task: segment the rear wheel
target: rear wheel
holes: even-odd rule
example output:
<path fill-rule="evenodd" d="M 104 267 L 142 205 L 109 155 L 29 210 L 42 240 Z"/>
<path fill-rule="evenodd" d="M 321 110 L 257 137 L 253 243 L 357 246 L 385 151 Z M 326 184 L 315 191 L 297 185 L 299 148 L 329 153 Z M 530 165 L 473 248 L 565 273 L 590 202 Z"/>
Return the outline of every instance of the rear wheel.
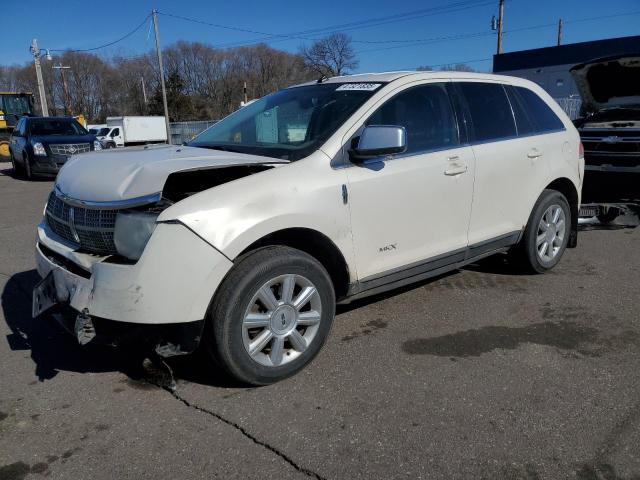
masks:
<path fill-rule="evenodd" d="M 554 190 L 545 190 L 536 203 L 531 214 L 522 239 L 512 253 L 512 258 L 527 270 L 538 273 L 543 273 L 554 267 L 559 261 L 566 248 L 569 239 L 572 222 L 570 205 L 562 193 Z"/>
<path fill-rule="evenodd" d="M 208 353 L 234 377 L 248 384 L 264 385 L 276 382 L 294 374 L 306 366 L 317 354 L 326 340 L 332 324 L 335 312 L 335 295 L 329 275 L 319 262 L 304 252 L 286 247 L 268 247 L 248 254 L 235 265 L 216 293 L 205 331 L 204 345 Z"/>

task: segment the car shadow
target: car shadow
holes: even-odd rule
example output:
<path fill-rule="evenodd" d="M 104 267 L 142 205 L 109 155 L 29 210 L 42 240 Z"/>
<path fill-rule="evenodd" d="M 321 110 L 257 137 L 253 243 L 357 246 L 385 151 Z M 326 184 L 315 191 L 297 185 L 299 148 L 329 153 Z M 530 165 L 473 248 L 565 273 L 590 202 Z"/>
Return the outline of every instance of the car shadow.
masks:
<path fill-rule="evenodd" d="M 640 205 L 636 204 L 625 204 L 616 206 L 621 213 L 612 222 L 601 222 L 595 217 L 580 217 L 578 227 L 580 232 L 585 232 L 597 230 L 615 230 L 634 229 L 640 225 Z"/>
<path fill-rule="evenodd" d="M 14 180 L 24 182 L 51 182 L 55 181 L 55 175 L 38 175 L 34 174 L 33 179 L 29 180 L 22 176 L 18 176 L 14 174 L 13 168 L 10 165 L 9 168 L 0 169 L 0 176 L 12 177 Z"/>
<path fill-rule="evenodd" d="M 212 371 L 203 364 L 199 353 L 182 357 L 176 357 L 163 361 L 152 352 L 146 351 L 137 351 L 130 347 L 113 347 L 89 344 L 85 346 L 79 345 L 73 336 L 63 329 L 54 318 L 53 314 L 45 314 L 35 319 L 31 318 L 31 291 L 40 278 L 35 269 L 11 275 L 4 288 L 0 298 L 3 314 L 10 331 L 6 338 L 7 343 L 12 351 L 29 351 L 31 359 L 35 365 L 34 375 L 41 381 L 53 379 L 59 372 L 94 373 L 117 372 L 124 373 L 130 386 L 143 388 L 152 384 L 162 387 L 170 387 L 175 379 L 221 387 L 235 387 L 239 385 L 218 371 Z"/>

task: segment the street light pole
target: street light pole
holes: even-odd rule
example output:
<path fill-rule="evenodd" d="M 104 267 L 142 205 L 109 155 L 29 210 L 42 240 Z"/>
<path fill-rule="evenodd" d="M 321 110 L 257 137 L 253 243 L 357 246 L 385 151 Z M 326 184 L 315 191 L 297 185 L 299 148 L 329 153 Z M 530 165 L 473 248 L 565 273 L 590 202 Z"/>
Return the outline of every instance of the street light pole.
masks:
<path fill-rule="evenodd" d="M 42 115 L 46 117 L 49 115 L 48 110 L 44 85 L 41 68 L 40 59 L 40 50 L 38 47 L 37 39 L 33 37 L 31 47 L 31 52 L 33 55 L 39 93 Z"/>
<path fill-rule="evenodd" d="M 167 137 L 167 143 L 171 145 L 171 135 L 170 130 L 168 108 L 164 75 L 163 63 L 158 29 L 157 11 L 155 8 L 152 12 L 153 23 L 155 34 L 155 40 L 160 76 L 165 122 Z"/>

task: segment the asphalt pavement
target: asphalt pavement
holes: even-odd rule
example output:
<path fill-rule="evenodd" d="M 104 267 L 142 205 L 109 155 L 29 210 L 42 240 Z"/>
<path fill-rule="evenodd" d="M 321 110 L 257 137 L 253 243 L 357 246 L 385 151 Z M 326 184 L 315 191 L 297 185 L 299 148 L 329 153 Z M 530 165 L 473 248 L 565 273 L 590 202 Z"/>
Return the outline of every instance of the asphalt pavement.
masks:
<path fill-rule="evenodd" d="M 310 478 L 323 479 L 354 478 L 639 480 L 640 474 L 640 231 L 636 217 L 629 215 L 606 227 L 593 221 L 582 226 L 577 249 L 568 250 L 558 267 L 548 274 L 532 276 L 516 273 L 498 256 L 437 279 L 340 308 L 329 341 L 316 360 L 297 376 L 272 386 L 247 389 L 204 367 L 198 355 L 171 360 L 167 366 L 155 365 L 134 353 L 101 347 L 81 347 L 47 316 L 31 320 L 31 289 L 38 279 L 33 258 L 35 229 L 53 183 L 49 180 L 29 182 L 12 178 L 9 164 L 0 163 L 0 462 L 0 480 L 36 478 L 71 479 Z"/>

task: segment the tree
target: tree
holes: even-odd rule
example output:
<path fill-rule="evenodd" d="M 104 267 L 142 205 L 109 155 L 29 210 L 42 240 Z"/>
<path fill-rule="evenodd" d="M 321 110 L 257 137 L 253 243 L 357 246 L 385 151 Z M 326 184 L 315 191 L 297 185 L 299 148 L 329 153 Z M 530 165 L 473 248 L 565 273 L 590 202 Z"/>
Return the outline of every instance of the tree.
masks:
<path fill-rule="evenodd" d="M 249 98 L 258 98 L 287 86 L 312 80 L 318 74 L 308 68 L 302 55 L 278 50 L 263 44 L 222 50 L 201 42 L 178 42 L 163 49 L 169 113 L 172 121 L 219 119 L 238 109 L 243 97 L 243 88 L 246 81 Z M 92 53 L 67 51 L 55 56 L 54 61 L 42 61 L 42 70 L 46 97 L 51 115 L 63 114 L 65 98 L 60 72 L 51 68 L 56 63 L 71 67 L 65 72 L 69 93 L 69 110 L 75 114 L 83 113 L 90 123 L 103 122 L 107 116 L 164 114 L 160 86 L 160 76 L 155 53 L 151 52 L 131 57 L 118 56 L 104 57 Z M 0 91 L 13 91 L 36 92 L 36 112 L 40 111 L 38 90 L 33 63 L 26 61 L 23 65 L 0 66 Z"/>
<path fill-rule="evenodd" d="M 466 64 L 458 63 L 459 64 L 455 64 L 445 65 L 440 68 L 441 71 L 448 71 L 469 72 L 476 72 L 476 70 Z"/>
<path fill-rule="evenodd" d="M 168 75 L 166 86 L 167 103 L 169 116 L 170 121 L 183 121 L 193 119 L 193 106 L 191 97 L 185 93 L 185 84 L 180 74 L 176 70 Z M 151 99 L 149 107 L 150 113 L 158 115 L 164 115 L 164 110 L 161 87 L 157 87 Z"/>
<path fill-rule="evenodd" d="M 343 33 L 335 33 L 314 42 L 308 47 L 304 45 L 301 49 L 301 53 L 308 68 L 320 75 L 329 76 L 338 76 L 347 74 L 358 66 L 359 63 L 357 59 L 351 43 L 351 38 L 347 35 Z"/>

